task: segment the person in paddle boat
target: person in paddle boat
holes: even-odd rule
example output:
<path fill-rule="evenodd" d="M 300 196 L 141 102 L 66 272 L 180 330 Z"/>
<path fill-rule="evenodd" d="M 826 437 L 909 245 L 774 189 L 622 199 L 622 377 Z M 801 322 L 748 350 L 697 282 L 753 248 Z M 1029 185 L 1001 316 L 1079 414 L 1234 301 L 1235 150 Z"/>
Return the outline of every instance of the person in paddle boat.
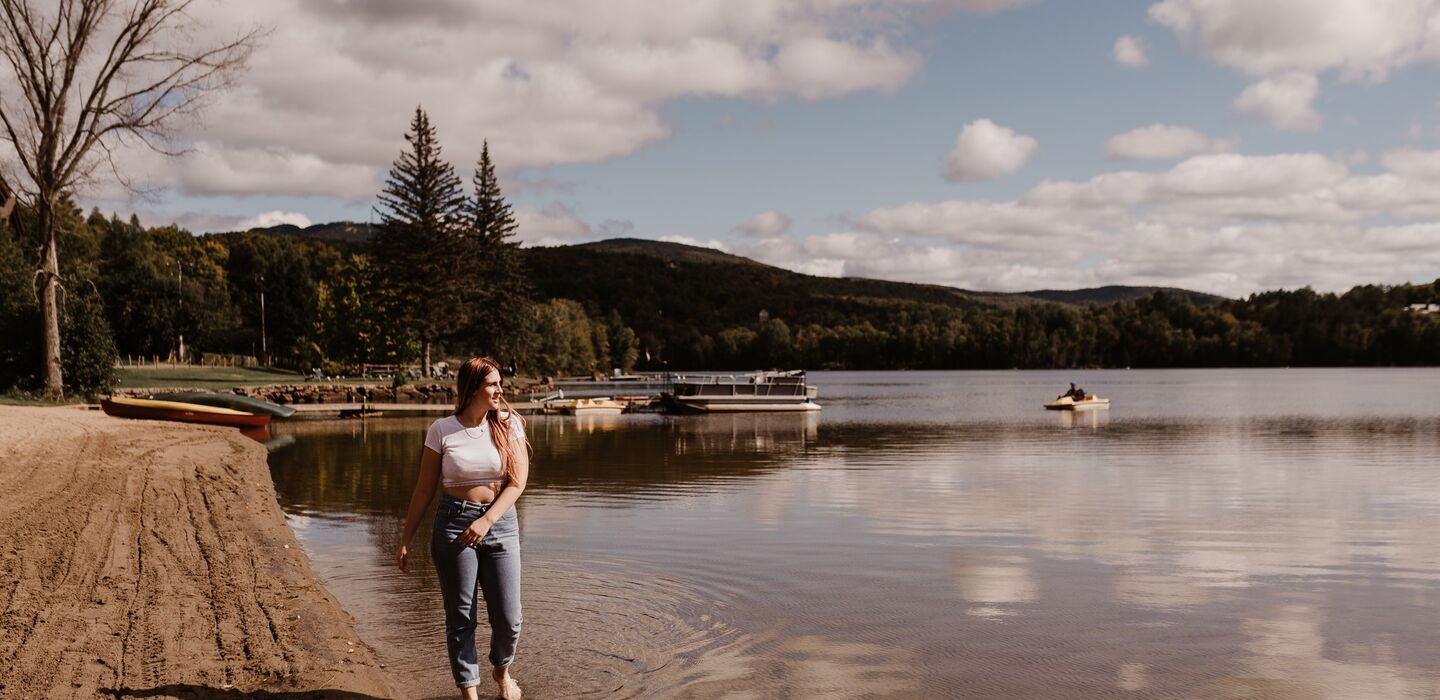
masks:
<path fill-rule="evenodd" d="M 1088 395 L 1075 381 L 1071 381 L 1069 390 L 1057 398 L 1057 400 L 1068 397 L 1075 401 L 1082 401 L 1086 399 Z"/>
<path fill-rule="evenodd" d="M 491 634 L 488 659 L 501 699 L 519 700 L 523 693 L 510 672 L 521 628 L 521 565 L 518 518 L 514 506 L 525 489 L 529 468 L 529 448 L 523 421 L 504 398 L 500 365 L 488 358 L 471 358 L 460 367 L 456 382 L 457 403 L 453 413 L 432 423 L 426 432 L 419 472 L 395 559 L 402 572 L 408 573 L 409 545 L 438 487 L 441 493 L 432 530 L 430 552 L 439 578 L 445 614 L 446 641 L 452 675 L 465 700 L 478 700 L 482 680 L 475 643 L 479 617 L 476 598 L 477 583 L 483 596 Z"/>

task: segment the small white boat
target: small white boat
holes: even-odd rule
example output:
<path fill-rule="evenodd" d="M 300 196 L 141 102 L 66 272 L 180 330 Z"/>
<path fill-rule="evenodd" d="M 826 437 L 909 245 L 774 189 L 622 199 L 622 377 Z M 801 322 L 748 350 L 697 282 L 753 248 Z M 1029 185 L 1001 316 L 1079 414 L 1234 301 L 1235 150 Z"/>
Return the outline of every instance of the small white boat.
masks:
<path fill-rule="evenodd" d="M 1044 404 L 1044 409 L 1051 410 L 1083 411 L 1108 409 L 1110 400 L 1093 396 L 1089 396 L 1084 399 L 1077 401 L 1070 397 L 1066 396 L 1049 403 Z"/>
<path fill-rule="evenodd" d="M 594 415 L 618 415 L 625 410 L 627 404 L 608 398 L 574 398 L 570 399 L 558 399 L 547 401 L 543 404 L 546 410 L 569 415 L 583 416 Z"/>

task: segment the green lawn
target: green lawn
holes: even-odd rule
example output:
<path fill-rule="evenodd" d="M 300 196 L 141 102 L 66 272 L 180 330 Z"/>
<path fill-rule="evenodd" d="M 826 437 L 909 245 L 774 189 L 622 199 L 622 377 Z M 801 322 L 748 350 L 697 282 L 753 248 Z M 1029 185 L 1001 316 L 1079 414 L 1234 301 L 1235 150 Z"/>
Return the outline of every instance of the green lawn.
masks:
<path fill-rule="evenodd" d="M 12 391 L 0 394 L 0 405 L 19 406 L 66 406 L 75 405 L 83 400 L 71 396 L 59 402 L 41 398 L 39 395 L 16 391 Z"/>
<path fill-rule="evenodd" d="M 189 387 L 207 389 L 227 389 L 275 384 L 302 384 L 307 381 L 303 375 L 284 370 L 259 368 L 213 367 L 190 367 L 168 368 L 135 367 L 119 369 L 120 378 L 116 388 L 176 388 Z M 323 381 L 327 384 L 339 383 L 361 385 L 372 385 L 384 380 L 347 379 Z"/>

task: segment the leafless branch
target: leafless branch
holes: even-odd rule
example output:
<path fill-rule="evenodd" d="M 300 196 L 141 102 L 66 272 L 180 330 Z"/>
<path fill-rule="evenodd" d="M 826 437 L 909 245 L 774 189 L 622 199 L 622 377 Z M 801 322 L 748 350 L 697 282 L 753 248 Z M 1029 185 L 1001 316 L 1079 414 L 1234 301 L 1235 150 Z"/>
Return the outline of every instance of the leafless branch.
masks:
<path fill-rule="evenodd" d="M 230 39 L 203 46 L 172 46 L 175 37 L 188 37 L 193 23 L 186 12 L 195 0 L 59 0 L 51 16 L 37 10 L 33 0 L 0 0 L 0 56 L 14 77 L 17 89 L 0 92 L 22 96 L 23 102 L 0 101 L 0 121 L 4 138 L 13 148 L 33 195 L 71 190 L 76 183 L 87 179 L 85 169 L 102 162 L 123 182 L 113 154 L 103 144 L 117 138 L 134 137 L 150 149 L 168 155 L 179 155 L 184 147 L 173 143 L 167 126 L 178 117 L 195 113 L 211 94 L 232 84 L 267 31 L 255 27 Z M 108 150 L 102 159 L 89 158 L 98 150 Z"/>
<path fill-rule="evenodd" d="M 105 163 L 123 184 L 130 186 L 117 166 L 114 147 L 132 136 L 151 149 L 173 154 L 167 127 L 182 115 L 197 112 L 207 96 L 230 85 L 246 64 L 264 33 L 256 28 L 211 45 L 197 45 L 188 29 L 192 24 L 186 12 L 195 0 L 0 0 L 0 145 L 8 145 L 19 168 L 12 168 L 10 152 L 0 152 L 0 219 L 18 205 L 34 211 L 41 247 L 36 274 L 32 279 L 44 292 L 36 292 L 45 320 L 46 394 L 61 395 L 56 298 L 63 293 L 58 274 L 55 207 L 62 197 L 90 178 L 95 164 Z"/>

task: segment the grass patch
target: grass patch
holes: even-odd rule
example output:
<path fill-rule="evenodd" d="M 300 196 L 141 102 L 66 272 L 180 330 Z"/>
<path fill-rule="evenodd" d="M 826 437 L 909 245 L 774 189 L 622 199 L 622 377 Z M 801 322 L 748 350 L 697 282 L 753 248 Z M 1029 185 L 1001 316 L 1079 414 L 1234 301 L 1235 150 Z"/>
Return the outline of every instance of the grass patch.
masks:
<path fill-rule="evenodd" d="M 37 393 L 23 392 L 21 390 L 13 389 L 8 392 L 0 392 L 0 406 L 83 406 L 87 403 L 95 403 L 93 399 L 79 393 L 65 393 L 65 398 L 58 400 L 47 399 Z"/>
<path fill-rule="evenodd" d="M 292 371 L 270 368 L 251 368 L 184 366 L 180 367 L 123 367 L 119 369 L 119 379 L 115 388 L 152 388 L 159 389 L 190 388 L 218 390 L 279 384 L 301 384 L 312 383 L 328 385 L 337 384 L 355 386 L 389 385 L 391 380 L 387 379 L 350 377 L 321 380 L 307 380 L 306 376 Z"/>
<path fill-rule="evenodd" d="M 0 392 L 0 405 L 15 406 L 72 406 L 85 402 L 84 397 L 80 397 L 69 395 L 59 401 L 47 399 L 39 395 L 21 391 Z"/>
<path fill-rule="evenodd" d="M 116 388 L 182 388 L 227 389 L 278 384 L 302 383 L 306 381 L 304 375 L 284 370 L 263 368 L 212 367 L 187 366 L 170 368 L 138 367 L 120 368 Z M 335 380 L 335 382 L 366 384 L 375 381 L 347 380 Z"/>

